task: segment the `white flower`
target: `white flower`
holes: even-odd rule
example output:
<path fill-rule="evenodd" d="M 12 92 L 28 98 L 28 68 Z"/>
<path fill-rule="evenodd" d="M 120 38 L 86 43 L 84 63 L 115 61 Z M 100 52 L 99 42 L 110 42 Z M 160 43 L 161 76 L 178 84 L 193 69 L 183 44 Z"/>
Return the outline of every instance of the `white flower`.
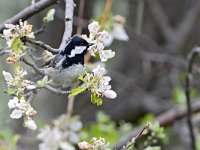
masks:
<path fill-rule="evenodd" d="M 70 144 L 66 142 L 61 142 L 59 145 L 61 149 L 62 150 L 75 150 L 75 147 L 74 147 Z"/>
<path fill-rule="evenodd" d="M 99 35 L 98 40 L 103 41 L 107 40 L 108 38 L 109 40 L 109 33 L 107 31 L 103 30 L 103 31 L 98 33 Z"/>
<path fill-rule="evenodd" d="M 14 29 L 15 27 L 15 25 L 11 24 L 5 24 L 5 28 L 10 29 Z"/>
<path fill-rule="evenodd" d="M 114 52 L 111 50 L 103 50 L 99 52 L 100 58 L 102 62 L 104 62 L 111 58 L 115 56 L 115 52 Z"/>
<path fill-rule="evenodd" d="M 28 90 L 32 90 L 37 88 L 36 87 L 35 85 L 30 85 L 30 84 L 26 86 L 27 91 Z"/>
<path fill-rule="evenodd" d="M 23 97 L 19 100 L 19 101 L 16 107 L 19 109 L 23 110 L 27 105 L 27 103 Z"/>
<path fill-rule="evenodd" d="M 48 135 L 50 131 L 50 127 L 49 126 L 45 126 L 45 128 L 42 128 L 40 132 L 37 136 L 37 139 L 42 140 L 47 136 L 48 136 Z"/>
<path fill-rule="evenodd" d="M 99 50 L 99 51 L 104 49 L 104 44 L 101 42 L 99 42 L 95 45 L 97 46 L 97 50 Z"/>
<path fill-rule="evenodd" d="M 78 134 L 74 132 L 69 131 L 68 135 L 68 139 L 70 142 L 75 144 L 78 143 L 80 139 L 79 138 Z"/>
<path fill-rule="evenodd" d="M 25 121 L 25 127 L 26 127 L 32 130 L 36 130 L 37 128 L 37 126 L 34 120 L 30 119 L 29 119 Z"/>
<path fill-rule="evenodd" d="M 9 29 L 4 29 L 3 32 L 4 37 L 8 42 L 10 39 L 10 38 L 12 35 L 11 31 L 13 30 Z"/>
<path fill-rule="evenodd" d="M 118 23 L 114 23 L 113 28 L 113 32 L 112 33 L 115 39 L 123 41 L 128 41 L 129 39 L 129 38 L 125 30 L 124 29 L 123 25 Z"/>
<path fill-rule="evenodd" d="M 8 82 L 12 81 L 13 79 L 13 77 L 9 72 L 3 71 L 3 75 L 5 80 Z"/>
<path fill-rule="evenodd" d="M 15 107 L 18 105 L 19 99 L 16 97 L 12 98 L 14 99 L 9 100 L 8 105 L 9 109 L 17 108 Z"/>
<path fill-rule="evenodd" d="M 89 142 L 84 141 L 83 142 L 79 142 L 78 145 L 80 149 L 87 149 L 91 147 L 91 144 L 87 143 Z"/>
<path fill-rule="evenodd" d="M 97 33 L 100 28 L 100 26 L 98 22 L 95 21 L 91 23 L 88 25 L 89 32 L 92 34 L 97 34 Z"/>
<path fill-rule="evenodd" d="M 23 111 L 19 109 L 14 109 L 11 114 L 10 117 L 14 119 L 18 119 L 22 117 L 23 113 Z"/>
<path fill-rule="evenodd" d="M 82 126 L 83 126 L 81 121 L 75 121 L 71 123 L 70 122 L 69 128 L 74 131 L 77 132 L 81 130 Z"/>
<path fill-rule="evenodd" d="M 104 92 L 105 97 L 110 98 L 108 99 L 113 99 L 117 97 L 116 91 L 115 93 L 113 90 L 108 90 Z"/>
<path fill-rule="evenodd" d="M 100 66 L 99 64 L 97 67 L 93 69 L 94 76 L 102 77 L 106 72 L 105 68 Z"/>

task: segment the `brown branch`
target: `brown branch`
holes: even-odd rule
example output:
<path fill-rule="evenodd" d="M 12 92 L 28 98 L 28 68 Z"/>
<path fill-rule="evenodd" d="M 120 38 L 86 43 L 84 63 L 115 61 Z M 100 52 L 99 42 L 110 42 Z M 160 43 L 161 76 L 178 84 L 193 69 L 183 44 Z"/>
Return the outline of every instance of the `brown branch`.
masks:
<path fill-rule="evenodd" d="M 101 23 L 100 24 L 102 27 L 103 28 L 110 14 L 110 13 L 112 6 L 112 0 L 107 0 L 106 3 L 105 9 L 104 10 L 104 14 L 101 20 Z"/>
<path fill-rule="evenodd" d="M 4 25 L 9 23 L 14 24 L 16 24 L 21 18 L 21 20 L 25 20 L 38 13 L 48 7 L 52 5 L 57 3 L 58 0 L 40 0 L 40 1 L 34 4 L 27 7 L 17 14 L 9 19 L 4 21 L 4 22 L 0 24 L 0 32 L 2 32 L 5 27 Z"/>
<path fill-rule="evenodd" d="M 159 122 L 161 126 L 165 126 L 171 124 L 175 121 L 183 118 L 187 116 L 188 112 L 187 108 L 184 106 L 178 106 L 180 107 L 176 107 L 171 109 L 155 118 L 156 119 L 154 120 Z M 143 126 L 138 126 L 140 127 L 134 128 L 136 129 L 132 132 L 128 134 L 121 138 L 121 139 L 115 147 L 114 149 L 119 149 L 134 137 L 138 134 L 137 133 L 141 131 L 142 127 Z M 192 113 L 195 113 L 200 112 L 200 100 L 196 100 L 198 101 L 194 101 L 191 106 Z"/>
<path fill-rule="evenodd" d="M 81 18 L 83 18 L 84 10 L 85 0 L 81 0 L 79 4 L 79 8 L 78 21 L 77 34 L 81 34 L 82 32 L 83 23 L 83 19 Z"/>

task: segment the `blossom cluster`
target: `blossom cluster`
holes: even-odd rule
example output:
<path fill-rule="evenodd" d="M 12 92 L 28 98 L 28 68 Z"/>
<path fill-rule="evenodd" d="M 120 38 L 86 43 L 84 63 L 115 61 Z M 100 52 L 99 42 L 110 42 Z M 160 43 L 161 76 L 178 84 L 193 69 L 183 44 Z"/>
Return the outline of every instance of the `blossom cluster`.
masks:
<path fill-rule="evenodd" d="M 110 99 L 112 99 L 116 98 L 117 94 L 112 90 L 111 89 L 111 85 L 109 85 L 109 83 L 111 79 L 109 76 L 104 76 L 106 72 L 105 68 L 99 65 L 97 67 L 93 69 L 92 73 L 87 73 L 84 78 L 83 80 L 84 82 L 83 86 L 86 86 L 88 90 L 89 88 L 93 94 L 94 92 L 97 97 L 104 96 Z"/>
<path fill-rule="evenodd" d="M 37 136 L 38 139 L 42 141 L 43 142 L 39 144 L 39 150 L 55 150 L 59 149 L 64 150 L 75 150 L 75 146 L 72 144 L 76 144 L 80 141 L 78 133 L 82 128 L 82 124 L 75 116 L 67 125 L 66 119 L 66 115 L 63 115 L 58 118 L 58 119 L 54 121 L 54 127 L 52 128 L 48 127 L 50 126 L 45 126 L 45 128 L 41 129 L 40 133 Z"/>
<path fill-rule="evenodd" d="M 89 143 L 85 141 L 81 142 L 78 143 L 79 148 L 85 150 L 111 150 L 109 147 L 108 149 L 109 143 L 106 143 L 105 139 L 100 137 L 101 138 L 97 138 L 95 137 L 93 138 L 92 138 L 91 142 L 93 143 Z"/>
<path fill-rule="evenodd" d="M 7 58 L 7 62 L 9 63 L 13 63 L 17 61 L 23 54 L 21 49 L 26 47 L 21 40 L 21 39 L 25 37 L 34 38 L 34 35 L 32 31 L 32 25 L 28 24 L 27 21 L 21 22 L 23 21 L 19 21 L 19 25 L 7 24 L 5 24 L 5 28 L 7 28 L 3 30 L 3 37 L 5 38 L 7 45 L 8 51 L 10 55 L 11 56 Z"/>
<path fill-rule="evenodd" d="M 111 58 L 115 56 L 115 52 L 113 52 L 113 51 L 109 49 L 110 50 L 104 50 L 105 44 L 104 46 L 104 41 L 108 40 L 109 39 L 109 35 L 107 31 L 104 31 L 106 30 L 101 31 L 101 27 L 98 22 L 95 21 L 90 24 L 89 24 L 88 28 L 90 33 L 88 38 L 86 35 L 82 35 L 82 37 L 88 41 L 90 43 L 94 43 L 94 45 L 89 48 L 89 51 L 91 55 L 97 57 L 95 56 L 99 56 L 101 61 L 104 62 Z"/>
<path fill-rule="evenodd" d="M 11 108 L 12 112 L 10 116 L 10 117 L 14 119 L 18 119 L 22 117 L 23 115 L 24 119 L 24 126 L 29 128 L 36 131 L 37 127 L 35 123 L 33 119 L 32 121 L 32 117 L 36 115 L 37 112 L 34 109 L 26 99 L 25 94 L 25 90 L 32 90 L 36 88 L 36 87 L 31 81 L 24 79 L 24 76 L 28 73 L 22 69 L 24 68 L 18 67 L 17 66 L 14 76 L 9 73 L 10 72 L 3 71 L 3 75 L 8 87 L 7 92 L 9 95 L 14 96 L 10 101 L 9 99 L 8 106 L 10 110 Z"/>

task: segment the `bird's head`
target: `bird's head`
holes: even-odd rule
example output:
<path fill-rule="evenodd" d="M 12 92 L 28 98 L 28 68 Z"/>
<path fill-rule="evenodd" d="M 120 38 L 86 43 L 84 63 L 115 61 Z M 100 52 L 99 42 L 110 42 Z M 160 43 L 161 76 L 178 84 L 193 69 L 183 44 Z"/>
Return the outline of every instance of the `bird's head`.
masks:
<path fill-rule="evenodd" d="M 72 40 L 71 38 L 70 43 L 72 43 L 76 46 L 82 46 L 89 47 L 93 45 L 95 43 L 89 43 L 84 39 L 82 37 L 75 35 L 77 36 L 72 37 Z"/>

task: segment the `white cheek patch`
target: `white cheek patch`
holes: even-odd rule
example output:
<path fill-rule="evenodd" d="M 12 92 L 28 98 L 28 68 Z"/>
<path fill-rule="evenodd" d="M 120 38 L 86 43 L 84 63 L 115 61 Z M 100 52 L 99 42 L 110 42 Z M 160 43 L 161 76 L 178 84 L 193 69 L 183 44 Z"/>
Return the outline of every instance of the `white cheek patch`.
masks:
<path fill-rule="evenodd" d="M 83 53 L 83 52 L 86 48 L 86 46 L 76 46 L 75 49 L 72 50 L 70 55 L 67 56 L 70 58 L 71 58 L 75 56 L 76 54 L 80 54 Z"/>

